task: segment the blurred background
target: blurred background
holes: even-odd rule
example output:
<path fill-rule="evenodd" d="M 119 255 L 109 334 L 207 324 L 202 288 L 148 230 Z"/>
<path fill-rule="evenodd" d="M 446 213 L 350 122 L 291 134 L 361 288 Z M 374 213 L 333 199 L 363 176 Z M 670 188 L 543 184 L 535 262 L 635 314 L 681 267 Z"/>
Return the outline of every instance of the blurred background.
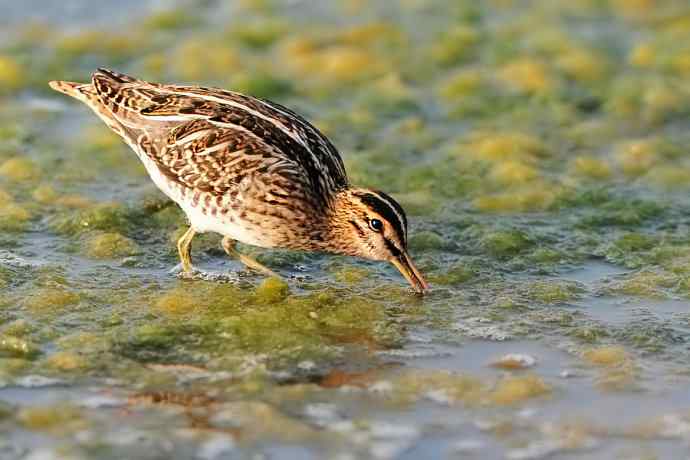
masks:
<path fill-rule="evenodd" d="M 690 440 L 690 302 L 690 153 L 690 6 L 686 0 L 385 0 L 87 1 L 26 0 L 0 3 L 0 459 L 230 458 L 461 458 L 502 459 L 573 458 L 678 459 Z M 205 235 L 194 242 L 195 263 L 208 272 L 207 280 L 182 281 L 167 272 L 177 263 L 174 241 L 185 229 L 184 215 L 154 187 L 134 154 L 84 106 L 48 89 L 48 80 L 88 81 L 96 67 L 107 67 L 152 81 L 219 86 L 279 102 L 306 116 L 339 147 L 353 184 L 383 189 L 400 200 L 410 216 L 410 250 L 435 289 L 425 298 L 413 297 L 393 268 L 341 257 L 242 248 L 284 275 L 286 282 L 247 274 L 221 251 L 218 236 Z"/>

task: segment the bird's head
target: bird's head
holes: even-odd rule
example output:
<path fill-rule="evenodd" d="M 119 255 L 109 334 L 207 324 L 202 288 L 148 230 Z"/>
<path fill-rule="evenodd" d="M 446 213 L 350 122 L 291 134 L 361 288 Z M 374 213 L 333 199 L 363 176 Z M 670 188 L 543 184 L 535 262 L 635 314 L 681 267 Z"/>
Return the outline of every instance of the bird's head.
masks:
<path fill-rule="evenodd" d="M 430 287 L 410 258 L 407 249 L 407 220 L 404 210 L 393 198 L 383 192 L 358 188 L 341 191 L 334 201 L 329 223 L 331 239 L 328 243 L 332 252 L 374 260 L 389 261 L 396 267 L 418 293 L 424 292 Z"/>

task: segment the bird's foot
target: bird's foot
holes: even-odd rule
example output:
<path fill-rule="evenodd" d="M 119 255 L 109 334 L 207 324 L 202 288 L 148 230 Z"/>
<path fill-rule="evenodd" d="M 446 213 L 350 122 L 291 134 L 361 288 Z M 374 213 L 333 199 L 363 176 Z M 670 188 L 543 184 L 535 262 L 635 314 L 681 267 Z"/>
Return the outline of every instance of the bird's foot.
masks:
<path fill-rule="evenodd" d="M 170 271 L 169 269 L 169 274 L 181 279 L 197 279 L 198 275 L 203 272 L 193 267 L 186 269 L 185 268 L 182 263 L 181 263 L 174 267 Z"/>

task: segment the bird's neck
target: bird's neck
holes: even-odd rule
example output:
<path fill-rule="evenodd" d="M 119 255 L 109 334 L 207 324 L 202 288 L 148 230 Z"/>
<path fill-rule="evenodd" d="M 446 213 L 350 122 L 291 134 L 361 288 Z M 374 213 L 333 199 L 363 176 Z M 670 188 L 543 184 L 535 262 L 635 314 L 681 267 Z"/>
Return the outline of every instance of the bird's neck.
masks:
<path fill-rule="evenodd" d="M 354 208 L 352 204 L 352 198 L 351 189 L 346 189 L 337 193 L 332 200 L 318 228 L 314 242 L 315 246 L 319 246 L 315 250 L 346 255 L 355 256 L 359 253 L 357 243 L 352 234 L 354 230 L 352 224 Z"/>

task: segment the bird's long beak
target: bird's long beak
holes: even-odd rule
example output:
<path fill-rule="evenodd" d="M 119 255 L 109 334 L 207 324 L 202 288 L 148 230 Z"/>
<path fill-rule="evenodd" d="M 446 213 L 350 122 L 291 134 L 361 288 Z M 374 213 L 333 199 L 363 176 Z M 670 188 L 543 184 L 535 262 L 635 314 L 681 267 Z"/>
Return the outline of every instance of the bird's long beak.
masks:
<path fill-rule="evenodd" d="M 396 267 L 410 284 L 416 292 L 421 294 L 429 289 L 429 285 L 423 277 L 412 261 L 408 253 L 404 251 L 402 254 L 391 259 L 391 263 L 396 266 Z"/>

